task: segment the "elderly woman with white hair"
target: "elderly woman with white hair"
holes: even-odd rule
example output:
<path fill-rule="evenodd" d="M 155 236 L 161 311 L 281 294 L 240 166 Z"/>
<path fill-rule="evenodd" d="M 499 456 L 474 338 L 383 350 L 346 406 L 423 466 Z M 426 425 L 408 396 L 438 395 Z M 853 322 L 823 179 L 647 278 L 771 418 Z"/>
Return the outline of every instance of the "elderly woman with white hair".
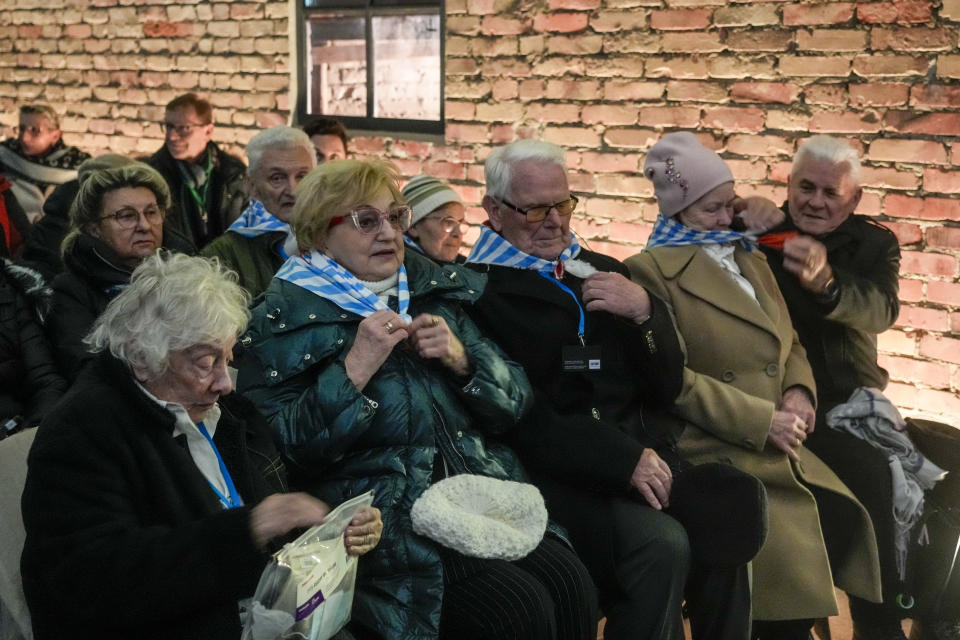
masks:
<path fill-rule="evenodd" d="M 419 253 L 404 250 L 403 233 L 410 224 L 410 208 L 403 203 L 395 167 L 381 160 L 343 160 L 319 166 L 300 184 L 293 223 L 305 252 L 287 261 L 253 310 L 250 330 L 240 339 L 245 351 L 238 357 L 239 386 L 268 418 L 292 463 L 296 484 L 330 503 L 372 489 L 385 521 L 384 541 L 359 567 L 352 631 L 364 638 L 406 639 L 410 638 L 580 640 L 595 637 L 595 598 L 588 574 L 571 549 L 553 534 L 523 530 L 534 542 L 519 558 L 490 557 L 490 540 L 479 534 L 477 544 L 449 547 L 423 535 L 437 528 L 415 529 L 413 505 L 432 486 L 450 477 L 468 474 L 501 480 L 524 480 L 514 453 L 486 438 L 513 428 L 532 402 L 531 388 L 521 368 L 482 335 L 460 307 L 477 299 L 484 285 L 480 276 L 452 267 L 444 269 Z"/>
<path fill-rule="evenodd" d="M 802 444 L 814 427 L 815 382 L 774 276 L 752 237 L 730 230 L 735 193 L 733 176 L 723 159 L 686 131 L 665 135 L 647 154 L 643 172 L 653 183 L 661 212 L 645 251 L 625 261 L 634 279 L 665 302 L 673 314 L 686 356 L 682 388 L 672 407 L 659 411 L 658 417 L 677 439 L 681 455 L 695 463 L 726 462 L 762 480 L 768 495 L 769 530 L 765 543 L 753 562 L 753 637 L 765 640 L 807 640 L 812 619 L 837 614 L 833 580 L 848 592 L 873 601 L 879 601 L 879 570 L 873 528 L 864 508 L 834 473 Z M 844 515 L 840 520 L 821 520 L 818 503 Z"/>
<path fill-rule="evenodd" d="M 287 258 L 298 253 L 298 244 L 290 224 L 296 198 L 296 187 L 317 163 L 312 141 L 303 131 L 287 126 L 277 126 L 255 134 L 246 147 L 249 165 L 247 179 L 250 200 L 244 212 L 225 232 L 202 250 L 202 255 L 219 258 L 223 264 L 238 274 L 240 283 L 254 298 L 263 291 Z"/>
<path fill-rule="evenodd" d="M 328 511 L 327 505 L 305 494 L 285 494 L 283 468 L 265 422 L 248 401 L 230 393 L 233 385 L 228 367 L 236 337 L 247 325 L 247 294 L 214 262 L 199 258 L 153 255 L 135 270 L 129 286 L 108 305 L 86 340 L 98 355 L 40 427 L 28 459 L 29 467 L 22 502 L 26 539 L 22 560 L 23 583 L 37 638 L 192 638 L 236 640 L 241 630 L 237 602 L 252 595 L 267 560 L 269 543 L 294 529 L 319 523 Z M 371 509 L 358 516 L 347 530 L 346 546 L 351 553 L 365 553 L 376 543 L 381 525 L 377 511 Z"/>

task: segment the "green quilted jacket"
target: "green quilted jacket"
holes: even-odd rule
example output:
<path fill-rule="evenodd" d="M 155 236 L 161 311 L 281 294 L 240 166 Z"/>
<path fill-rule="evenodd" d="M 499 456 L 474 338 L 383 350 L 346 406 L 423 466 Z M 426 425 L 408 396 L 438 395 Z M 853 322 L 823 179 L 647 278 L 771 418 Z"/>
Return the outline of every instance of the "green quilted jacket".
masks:
<path fill-rule="evenodd" d="M 441 563 L 433 542 L 413 532 L 409 515 L 412 504 L 438 476 L 470 473 L 522 481 L 526 478 L 513 452 L 484 438 L 512 428 L 532 404 L 532 392 L 525 373 L 479 332 L 459 306 L 477 300 L 486 281 L 481 275 L 454 267 L 442 268 L 412 251 L 405 258 L 410 289 L 412 317 L 425 312 L 443 317 L 465 347 L 475 372 L 469 380 L 460 380 L 436 361 L 426 361 L 399 344 L 361 394 L 346 375 L 344 360 L 353 343 L 361 318 L 294 284 L 274 278 L 255 308 L 249 329 L 241 338 L 238 387 L 269 420 L 290 463 L 291 485 L 306 490 L 333 505 L 372 488 L 376 505 L 382 512 L 384 527 L 381 543 L 361 560 L 353 618 L 391 640 L 437 637 L 443 588 Z"/>

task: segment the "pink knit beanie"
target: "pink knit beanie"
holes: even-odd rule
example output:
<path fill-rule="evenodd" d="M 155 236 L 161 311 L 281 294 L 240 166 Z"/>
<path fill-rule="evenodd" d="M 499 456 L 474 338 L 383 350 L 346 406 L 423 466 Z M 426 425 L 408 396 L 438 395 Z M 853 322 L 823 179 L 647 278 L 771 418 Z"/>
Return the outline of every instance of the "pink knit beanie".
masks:
<path fill-rule="evenodd" d="M 718 186 L 734 180 L 731 172 L 723 159 L 713 151 L 702 146 L 696 137 L 688 132 L 674 132 L 662 137 L 650 150 L 644 163 L 644 175 L 653 182 L 661 216 L 672 217 Z"/>

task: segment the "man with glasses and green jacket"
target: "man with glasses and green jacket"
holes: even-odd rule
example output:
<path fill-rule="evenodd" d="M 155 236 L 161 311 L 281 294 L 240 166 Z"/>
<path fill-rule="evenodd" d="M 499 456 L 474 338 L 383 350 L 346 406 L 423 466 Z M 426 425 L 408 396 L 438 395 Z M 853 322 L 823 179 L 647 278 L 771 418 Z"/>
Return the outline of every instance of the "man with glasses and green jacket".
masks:
<path fill-rule="evenodd" d="M 213 129 L 212 108 L 209 102 L 192 93 L 177 97 L 167 104 L 162 125 L 165 133 L 165 145 L 145 161 L 162 174 L 169 186 L 173 200 L 173 208 L 167 216 L 166 224 L 189 238 L 197 248 L 201 248 L 223 232 L 242 212 L 247 200 L 244 178 L 246 168 L 242 160 L 223 151 L 212 140 Z"/>

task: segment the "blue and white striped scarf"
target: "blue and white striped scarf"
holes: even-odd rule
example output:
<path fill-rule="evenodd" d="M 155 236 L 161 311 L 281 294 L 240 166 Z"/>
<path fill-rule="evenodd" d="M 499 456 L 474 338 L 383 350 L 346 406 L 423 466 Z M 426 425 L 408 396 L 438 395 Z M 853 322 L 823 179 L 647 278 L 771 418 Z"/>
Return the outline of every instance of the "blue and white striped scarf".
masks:
<path fill-rule="evenodd" d="M 425 254 L 424 250 L 420 247 L 418 243 L 411 238 L 405 234 L 403 237 L 404 242 L 407 247 L 412 249 L 422 255 L 426 255 Z"/>
<path fill-rule="evenodd" d="M 280 269 L 275 277 L 292 283 L 336 304 L 341 309 L 366 317 L 380 310 L 385 310 L 390 308 L 358 279 L 329 257 L 315 250 L 311 250 L 309 254 L 289 258 Z M 402 263 L 398 271 L 398 315 L 406 322 L 411 322 L 413 318 L 409 315 L 410 297 L 406 271 Z"/>
<path fill-rule="evenodd" d="M 717 230 L 708 231 L 692 229 L 673 219 L 660 215 L 657 219 L 650 237 L 646 245 L 648 249 L 658 246 L 672 246 L 718 244 L 737 242 L 746 250 L 752 252 L 758 245 L 756 238 L 750 235 L 730 230 L 717 231 Z"/>
<path fill-rule="evenodd" d="M 563 275 L 563 267 L 558 269 L 558 265 L 575 258 L 580 252 L 581 248 L 574 235 L 570 233 L 570 244 L 555 261 L 550 261 L 526 253 L 516 248 L 499 234 L 487 225 L 481 225 L 480 230 L 480 235 L 465 262 L 469 263 L 490 264 L 517 268 L 534 270 L 544 275 L 556 278 Z"/>
<path fill-rule="evenodd" d="M 237 219 L 226 230 L 247 237 L 255 237 L 271 231 L 281 231 L 290 234 L 290 225 L 280 220 L 266 210 L 263 204 L 257 200 L 251 198 L 247 207 Z"/>

